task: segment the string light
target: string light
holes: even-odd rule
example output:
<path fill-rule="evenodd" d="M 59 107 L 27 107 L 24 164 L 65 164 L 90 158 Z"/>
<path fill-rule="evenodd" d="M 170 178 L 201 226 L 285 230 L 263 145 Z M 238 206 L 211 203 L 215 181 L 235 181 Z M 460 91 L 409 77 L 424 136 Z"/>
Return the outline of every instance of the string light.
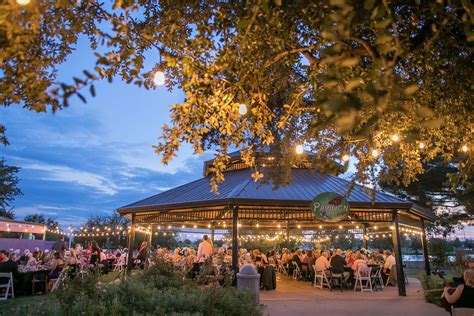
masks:
<path fill-rule="evenodd" d="M 425 144 L 422 142 L 420 142 L 418 146 L 420 149 L 424 149 L 425 148 Z"/>
<path fill-rule="evenodd" d="M 379 151 L 377 149 L 373 149 L 371 153 L 374 158 L 378 157 L 379 155 Z"/>
<path fill-rule="evenodd" d="M 301 227 L 301 225 L 300 225 L 297 226 L 299 230 Z"/>
<path fill-rule="evenodd" d="M 391 140 L 394 142 L 398 142 L 399 140 L 399 136 L 397 134 L 393 134 L 391 137 Z"/>
<path fill-rule="evenodd" d="M 463 145 L 461 149 L 462 151 L 466 153 L 467 151 L 468 153 L 469 147 L 467 145 Z"/>
<path fill-rule="evenodd" d="M 154 75 L 153 79 L 154 83 L 158 86 L 164 85 L 166 80 L 165 73 L 162 71 L 157 71 Z"/>
<path fill-rule="evenodd" d="M 300 155 L 303 154 L 304 150 L 303 146 L 301 144 L 297 144 L 299 145 L 296 145 L 295 150 L 296 154 Z"/>
<path fill-rule="evenodd" d="M 248 111 L 247 108 L 246 104 L 242 103 L 239 106 L 239 114 L 241 115 L 245 115 L 247 112 Z"/>
<path fill-rule="evenodd" d="M 345 162 L 347 162 L 349 159 L 350 158 L 349 155 L 345 154 L 342 156 L 342 160 Z"/>

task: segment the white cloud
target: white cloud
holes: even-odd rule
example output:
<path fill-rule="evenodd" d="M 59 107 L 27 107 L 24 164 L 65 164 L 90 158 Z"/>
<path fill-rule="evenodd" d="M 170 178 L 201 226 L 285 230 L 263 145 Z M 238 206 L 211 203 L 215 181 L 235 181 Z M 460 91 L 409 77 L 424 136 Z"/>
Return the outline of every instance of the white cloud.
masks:
<path fill-rule="evenodd" d="M 55 181 L 60 182 L 73 183 L 78 185 L 92 188 L 101 193 L 107 195 L 115 195 L 121 188 L 106 178 L 102 176 L 88 172 L 83 171 L 64 166 L 50 164 L 38 162 L 30 162 L 22 165 L 22 168 L 27 169 L 45 172 L 36 179 L 40 180 Z"/>

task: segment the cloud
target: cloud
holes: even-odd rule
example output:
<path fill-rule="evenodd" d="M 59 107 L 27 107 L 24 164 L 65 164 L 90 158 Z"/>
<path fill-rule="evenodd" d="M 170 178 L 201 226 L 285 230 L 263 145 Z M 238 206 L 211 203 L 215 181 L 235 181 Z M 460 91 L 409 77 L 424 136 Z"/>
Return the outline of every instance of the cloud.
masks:
<path fill-rule="evenodd" d="M 37 162 L 23 164 L 21 168 L 40 171 L 43 173 L 36 179 L 41 180 L 63 182 L 70 183 L 95 189 L 98 192 L 107 195 L 113 195 L 117 193 L 120 188 L 112 182 L 104 177 L 99 175 L 84 171 L 74 169 L 69 167 Z"/>

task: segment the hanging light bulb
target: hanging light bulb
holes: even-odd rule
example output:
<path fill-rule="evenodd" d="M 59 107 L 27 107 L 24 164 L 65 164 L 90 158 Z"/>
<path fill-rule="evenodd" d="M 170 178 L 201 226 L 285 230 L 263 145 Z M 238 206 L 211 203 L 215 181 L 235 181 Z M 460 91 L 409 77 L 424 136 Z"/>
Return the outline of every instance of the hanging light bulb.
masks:
<path fill-rule="evenodd" d="M 257 222 L 256 227 L 259 228 L 259 224 Z"/>
<path fill-rule="evenodd" d="M 425 148 L 425 144 L 422 142 L 420 142 L 418 146 L 419 146 L 420 149 L 424 149 Z"/>
<path fill-rule="evenodd" d="M 239 106 L 239 114 L 241 115 L 245 115 L 247 112 L 248 111 L 247 108 L 246 104 L 242 103 Z"/>
<path fill-rule="evenodd" d="M 28 5 L 30 2 L 30 0 L 16 0 L 17 4 L 24 6 L 24 5 Z"/>
<path fill-rule="evenodd" d="M 467 151 L 468 153 L 469 147 L 467 145 L 463 145 L 461 149 L 462 151 L 466 153 Z"/>
<path fill-rule="evenodd" d="M 301 227 L 301 225 L 300 225 L 297 226 L 299 230 Z"/>
<path fill-rule="evenodd" d="M 165 83 L 166 78 L 165 77 L 165 73 L 162 71 L 157 71 L 154 75 L 153 79 L 154 83 L 158 86 L 164 85 Z"/>
<path fill-rule="evenodd" d="M 399 141 L 399 137 L 398 134 L 394 134 L 391 136 L 391 140 L 394 142 L 398 142 Z"/>
<path fill-rule="evenodd" d="M 373 149 L 371 153 L 374 158 L 378 157 L 379 155 L 379 151 L 377 149 Z"/>
<path fill-rule="evenodd" d="M 297 144 L 299 145 L 296 145 L 295 150 L 296 154 L 301 155 L 304 151 L 304 149 L 302 145 L 301 144 Z"/>
<path fill-rule="evenodd" d="M 350 158 L 349 155 L 345 154 L 342 156 L 342 160 L 345 162 L 347 162 L 349 159 Z"/>

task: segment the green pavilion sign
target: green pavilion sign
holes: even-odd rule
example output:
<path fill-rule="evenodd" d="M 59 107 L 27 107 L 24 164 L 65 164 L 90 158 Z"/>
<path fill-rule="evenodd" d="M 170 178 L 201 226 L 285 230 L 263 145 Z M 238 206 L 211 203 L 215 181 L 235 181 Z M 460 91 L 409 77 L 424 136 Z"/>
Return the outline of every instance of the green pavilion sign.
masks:
<path fill-rule="evenodd" d="M 328 222 L 338 222 L 346 218 L 349 214 L 350 209 L 349 202 L 345 198 L 338 194 L 333 192 L 326 192 L 320 194 L 313 199 L 311 204 L 311 208 L 317 220 Z"/>

